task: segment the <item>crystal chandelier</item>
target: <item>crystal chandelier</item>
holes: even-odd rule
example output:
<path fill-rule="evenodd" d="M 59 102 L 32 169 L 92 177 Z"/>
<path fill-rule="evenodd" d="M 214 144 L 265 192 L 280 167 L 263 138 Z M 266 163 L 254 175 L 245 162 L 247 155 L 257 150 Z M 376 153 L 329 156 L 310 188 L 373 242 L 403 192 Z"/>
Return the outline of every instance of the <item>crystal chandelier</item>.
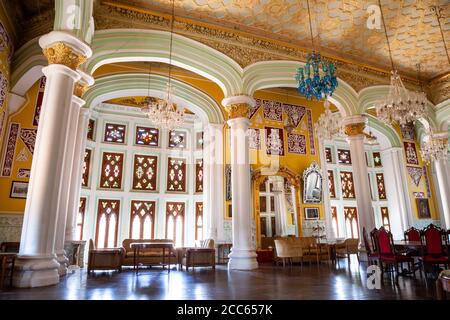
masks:
<path fill-rule="evenodd" d="M 324 104 L 325 112 L 321 114 L 318 120 L 315 124 L 315 130 L 320 140 L 331 140 L 338 135 L 341 134 L 341 129 L 342 127 L 340 119 L 338 117 L 334 116 L 329 107 L 331 105 L 327 99 Z"/>
<path fill-rule="evenodd" d="M 307 56 L 307 62 L 304 67 L 298 68 L 297 73 L 295 78 L 298 83 L 298 92 L 309 100 L 315 97 L 317 101 L 332 95 L 338 85 L 337 79 L 335 75 L 336 70 L 334 64 L 323 59 L 319 53 L 314 51 L 314 45 L 309 0 L 307 0 L 310 30 L 313 52 Z"/>
<path fill-rule="evenodd" d="M 182 109 L 178 109 L 176 105 L 172 100 L 173 92 L 173 88 L 171 84 L 172 58 L 173 38 L 174 16 L 174 0 L 172 0 L 172 13 L 171 24 L 170 45 L 169 68 L 169 78 L 167 87 L 166 98 L 164 99 L 155 99 L 150 101 L 147 107 L 144 107 L 142 110 L 147 116 L 150 121 L 156 125 L 169 130 L 173 129 L 173 128 L 182 124 L 184 120 L 184 112 Z M 149 90 L 150 88 L 150 72 L 149 73 Z"/>
<path fill-rule="evenodd" d="M 425 140 L 421 147 L 421 151 L 422 159 L 428 164 L 434 161 L 444 160 L 448 159 L 449 152 L 448 139 L 448 133 L 438 134 L 433 134 L 431 130 L 429 130 L 429 133 L 425 139 Z"/>
<path fill-rule="evenodd" d="M 421 92 L 413 92 L 406 89 L 394 65 L 389 39 L 387 33 L 383 12 L 381 8 L 381 4 L 379 0 L 379 5 L 387 44 L 392 68 L 390 82 L 389 92 L 387 96 L 375 103 L 375 107 L 378 118 L 387 124 L 397 123 L 401 125 L 416 121 L 417 119 L 426 117 L 426 105 L 427 101 L 425 93 Z"/>

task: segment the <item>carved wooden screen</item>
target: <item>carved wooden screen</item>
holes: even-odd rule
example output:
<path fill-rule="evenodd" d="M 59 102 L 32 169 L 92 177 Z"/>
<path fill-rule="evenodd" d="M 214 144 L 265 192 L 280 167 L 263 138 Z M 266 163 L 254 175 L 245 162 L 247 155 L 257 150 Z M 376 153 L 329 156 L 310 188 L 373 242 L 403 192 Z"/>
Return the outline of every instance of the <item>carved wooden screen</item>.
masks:
<path fill-rule="evenodd" d="M 332 153 L 331 148 L 327 147 L 326 149 L 325 147 L 325 152 L 326 162 L 328 163 L 332 163 Z"/>
<path fill-rule="evenodd" d="M 76 223 L 76 232 L 75 239 L 80 240 L 84 239 L 83 238 L 83 231 L 85 216 L 87 198 L 83 197 L 81 197 L 79 203 L 79 209 L 77 214 Z"/>
<path fill-rule="evenodd" d="M 168 160 L 167 188 L 167 191 L 178 192 L 186 192 L 186 160 L 179 158 L 173 158 L 169 157 Z"/>
<path fill-rule="evenodd" d="M 344 207 L 344 212 L 345 222 L 346 228 L 347 238 L 359 238 L 359 229 L 357 217 L 357 208 L 355 207 Z"/>
<path fill-rule="evenodd" d="M 352 172 L 341 171 L 340 174 L 342 191 L 342 195 L 344 199 L 354 199 L 355 197 L 354 185 Z"/>
<path fill-rule="evenodd" d="M 104 140 L 105 142 L 114 143 L 118 143 L 122 144 L 125 143 L 126 130 L 126 126 L 125 125 L 117 124 L 106 123 L 105 126 Z"/>
<path fill-rule="evenodd" d="M 168 147 L 171 148 L 178 148 L 182 149 L 186 148 L 187 144 L 187 133 L 183 131 L 173 130 L 172 129 L 169 133 L 169 142 Z"/>
<path fill-rule="evenodd" d="M 138 145 L 156 147 L 159 145 L 159 129 L 155 128 L 138 126 L 136 127 L 135 140 L 135 144 Z"/>
<path fill-rule="evenodd" d="M 203 240 L 203 202 L 196 202 L 195 206 L 196 204 L 195 210 L 196 208 L 195 215 L 196 219 L 195 220 L 196 229 L 195 230 L 195 239 L 198 240 Z"/>
<path fill-rule="evenodd" d="M 389 212 L 387 207 L 381 207 L 381 213 L 382 225 L 385 229 L 390 230 L 390 223 Z"/>
<path fill-rule="evenodd" d="M 89 140 L 94 141 L 95 139 L 94 134 L 95 136 L 95 129 L 96 121 L 93 119 L 89 119 L 88 123 L 87 138 Z"/>
<path fill-rule="evenodd" d="M 155 212 L 156 202 L 154 201 L 132 200 L 131 203 L 130 228 L 130 237 L 133 239 L 153 239 L 154 237 Z"/>
<path fill-rule="evenodd" d="M 102 160 L 102 168 L 100 180 L 100 188 L 117 189 L 121 189 L 122 184 L 123 162 L 124 154 L 120 153 L 116 153 L 104 152 Z"/>
<path fill-rule="evenodd" d="M 384 177 L 382 173 L 377 173 L 376 176 L 377 187 L 378 191 L 379 199 L 381 200 L 385 200 L 387 199 L 386 194 L 384 179 Z"/>
<path fill-rule="evenodd" d="M 96 246 L 99 248 L 107 248 L 116 247 L 117 243 L 117 236 L 119 216 L 120 204 L 120 200 L 116 200 L 100 199 L 98 203 L 97 219 L 96 232 Z"/>
<path fill-rule="evenodd" d="M 146 191 L 153 191 L 157 190 L 157 172 L 158 160 L 157 156 L 139 155 L 134 155 L 134 169 L 133 182 L 132 186 L 133 190 Z"/>
<path fill-rule="evenodd" d="M 338 158 L 338 163 L 341 164 L 350 165 L 352 164 L 351 155 L 349 150 L 339 149 L 337 150 Z"/>
<path fill-rule="evenodd" d="M 174 240 L 175 246 L 182 247 L 184 242 L 184 224 L 185 206 L 185 202 L 166 202 L 166 239 L 170 239 Z"/>
<path fill-rule="evenodd" d="M 332 170 L 328 170 L 327 172 L 328 176 L 329 192 L 330 199 L 331 198 L 336 198 L 335 184 L 334 179 L 334 175 Z"/>
<path fill-rule="evenodd" d="M 373 152 L 373 156 L 374 164 L 375 167 L 382 167 L 381 156 L 380 152 Z"/>
<path fill-rule="evenodd" d="M 337 220 L 337 208 L 333 206 L 331 208 L 332 226 L 336 237 L 339 237 L 338 218 Z"/>
<path fill-rule="evenodd" d="M 82 170 L 82 186 L 84 187 L 88 187 L 89 185 L 90 165 L 92 153 L 92 150 L 88 149 L 85 150 L 83 165 Z"/>
<path fill-rule="evenodd" d="M 195 188 L 195 192 L 198 193 L 202 193 L 203 191 L 203 159 L 198 159 L 196 162 L 196 173 Z"/>

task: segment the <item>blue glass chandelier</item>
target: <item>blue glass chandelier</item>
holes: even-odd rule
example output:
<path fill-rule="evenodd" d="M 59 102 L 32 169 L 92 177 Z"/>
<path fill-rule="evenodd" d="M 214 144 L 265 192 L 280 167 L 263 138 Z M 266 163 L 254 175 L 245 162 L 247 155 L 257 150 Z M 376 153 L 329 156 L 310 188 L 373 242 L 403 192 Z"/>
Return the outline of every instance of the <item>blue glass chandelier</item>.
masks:
<path fill-rule="evenodd" d="M 298 83 L 298 92 L 309 100 L 315 98 L 317 101 L 332 95 L 338 85 L 337 79 L 335 75 L 336 69 L 333 63 L 322 59 L 320 53 L 314 51 L 314 40 L 313 36 L 309 0 L 307 0 L 307 4 L 312 47 L 313 47 L 313 52 L 307 56 L 307 62 L 304 67 L 298 68 L 297 73 L 295 78 Z"/>
<path fill-rule="evenodd" d="M 314 97 L 316 100 L 320 100 L 328 96 L 331 96 L 337 87 L 338 83 L 335 74 L 336 69 L 333 63 L 323 60 L 320 54 L 313 51 L 313 53 L 308 55 L 306 65 L 302 68 L 298 68 L 296 76 L 296 80 L 298 83 L 298 92 L 309 100 Z"/>

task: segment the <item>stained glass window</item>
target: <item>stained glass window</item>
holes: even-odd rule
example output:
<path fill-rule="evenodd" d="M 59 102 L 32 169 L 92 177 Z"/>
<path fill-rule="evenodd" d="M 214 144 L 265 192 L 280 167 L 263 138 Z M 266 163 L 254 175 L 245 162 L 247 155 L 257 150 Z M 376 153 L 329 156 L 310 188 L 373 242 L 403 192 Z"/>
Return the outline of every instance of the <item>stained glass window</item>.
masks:
<path fill-rule="evenodd" d="M 135 144 L 138 145 L 147 146 L 158 147 L 159 145 L 159 129 L 155 128 L 138 126 L 136 128 L 135 140 Z"/>
<path fill-rule="evenodd" d="M 178 148 L 182 149 L 186 148 L 187 142 L 187 133 L 183 131 L 175 130 L 171 130 L 169 133 L 169 143 L 168 147 L 171 148 Z"/>
<path fill-rule="evenodd" d="M 105 130 L 104 141 L 106 142 L 123 144 L 125 141 L 126 127 L 125 125 L 117 124 L 106 123 L 105 126 Z"/>
<path fill-rule="evenodd" d="M 97 219 L 96 234 L 96 247 L 101 248 L 109 248 L 116 247 L 117 243 L 117 236 L 119 216 L 120 205 L 120 201 L 116 200 L 100 199 L 98 203 Z"/>
<path fill-rule="evenodd" d="M 386 193 L 384 179 L 383 173 L 377 173 L 376 176 L 377 186 L 379 198 L 381 200 L 385 200 L 386 198 Z"/>
<path fill-rule="evenodd" d="M 95 129 L 96 121 L 93 119 L 89 119 L 88 123 L 87 138 L 88 140 L 95 141 L 95 136 L 94 138 L 95 133 Z"/>
<path fill-rule="evenodd" d="M 133 186 L 133 190 L 152 191 L 157 190 L 157 170 L 158 160 L 157 156 L 139 155 L 134 155 L 134 165 Z"/>
<path fill-rule="evenodd" d="M 102 168 L 100 180 L 100 187 L 102 188 L 117 189 L 121 189 L 122 180 L 123 162 L 124 154 L 120 153 L 116 153 L 104 152 L 102 160 Z"/>
<path fill-rule="evenodd" d="M 328 163 L 332 163 L 332 153 L 331 148 L 327 147 L 325 149 L 326 162 Z"/>
<path fill-rule="evenodd" d="M 167 191 L 184 192 L 186 191 L 186 159 L 174 158 L 169 157 L 168 160 L 167 188 Z"/>
<path fill-rule="evenodd" d="M 337 207 L 333 207 L 335 206 L 331 207 L 331 209 L 332 225 L 334 232 L 334 233 L 336 237 L 339 237 L 338 218 L 337 220 Z"/>
<path fill-rule="evenodd" d="M 344 207 L 344 213 L 346 228 L 347 237 L 350 238 L 359 238 L 359 230 L 357 218 L 357 208 L 355 207 Z"/>
<path fill-rule="evenodd" d="M 175 246 L 178 247 L 182 247 L 184 242 L 183 240 L 184 234 L 184 223 L 185 207 L 185 203 L 181 202 L 166 202 L 166 239 L 170 239 L 174 240 Z"/>
<path fill-rule="evenodd" d="M 390 230 L 390 221 L 388 209 L 387 207 L 381 207 L 381 213 L 382 225 L 385 229 Z"/>
<path fill-rule="evenodd" d="M 203 202 L 196 202 L 196 222 L 195 239 L 198 240 L 203 240 Z"/>
<path fill-rule="evenodd" d="M 373 156 L 374 164 L 375 167 L 381 167 L 382 165 L 380 152 L 373 152 Z"/>
<path fill-rule="evenodd" d="M 195 192 L 200 193 L 204 192 L 203 191 L 203 161 L 202 159 L 198 159 L 196 162 L 196 175 Z"/>
<path fill-rule="evenodd" d="M 330 198 L 336 198 L 335 185 L 334 179 L 334 175 L 332 170 L 329 170 L 327 171 L 328 175 L 329 193 Z"/>
<path fill-rule="evenodd" d="M 133 200 L 131 203 L 130 230 L 130 237 L 133 239 L 154 239 L 154 222 L 156 201 Z"/>
<path fill-rule="evenodd" d="M 349 150 L 339 149 L 337 151 L 338 156 L 338 160 L 339 164 L 344 164 L 348 165 L 352 164 L 350 151 Z"/>
<path fill-rule="evenodd" d="M 353 180 L 353 176 L 352 172 L 349 172 L 341 171 L 340 174 L 341 181 L 342 193 L 343 198 L 350 199 L 348 198 L 352 199 L 355 198 L 354 184 Z"/>
<path fill-rule="evenodd" d="M 204 133 L 202 132 L 197 132 L 196 135 L 196 150 L 200 150 L 203 149 L 204 141 Z"/>
<path fill-rule="evenodd" d="M 82 240 L 83 238 L 83 229 L 85 216 L 86 206 L 87 199 L 85 197 L 81 197 L 79 203 L 79 209 L 77 214 L 76 223 L 76 232 L 75 239 Z"/>
<path fill-rule="evenodd" d="M 92 152 L 90 149 L 86 149 L 85 151 L 83 164 L 82 171 L 82 185 L 83 187 L 87 187 L 89 186 L 89 182 L 90 166 Z"/>

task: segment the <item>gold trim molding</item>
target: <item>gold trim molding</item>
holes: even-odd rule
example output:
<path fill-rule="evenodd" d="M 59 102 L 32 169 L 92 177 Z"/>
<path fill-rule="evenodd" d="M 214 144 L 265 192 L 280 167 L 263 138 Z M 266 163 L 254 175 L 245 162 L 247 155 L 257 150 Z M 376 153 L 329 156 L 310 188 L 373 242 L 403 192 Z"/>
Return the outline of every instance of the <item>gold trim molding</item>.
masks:
<path fill-rule="evenodd" d="M 227 111 L 229 118 L 230 119 L 239 118 L 243 118 L 241 117 L 247 118 L 248 116 L 248 110 L 249 108 L 247 104 L 245 103 L 238 103 L 236 104 L 232 104 L 228 106 L 225 107 L 226 112 Z"/>
<path fill-rule="evenodd" d="M 344 131 L 347 136 L 351 136 L 364 135 L 364 129 L 366 125 L 365 123 L 353 123 L 345 126 Z"/>
<path fill-rule="evenodd" d="M 87 57 L 75 52 L 73 49 L 62 42 L 58 42 L 50 47 L 44 49 L 43 52 L 49 63 L 50 64 L 59 64 L 64 65 L 72 69 L 72 70 L 76 70 L 79 66 L 87 60 Z"/>
<path fill-rule="evenodd" d="M 85 84 L 81 84 L 80 82 L 76 82 L 74 88 L 74 95 L 75 95 L 80 98 L 82 98 L 82 97 L 87 90 L 88 90 L 89 86 Z"/>

